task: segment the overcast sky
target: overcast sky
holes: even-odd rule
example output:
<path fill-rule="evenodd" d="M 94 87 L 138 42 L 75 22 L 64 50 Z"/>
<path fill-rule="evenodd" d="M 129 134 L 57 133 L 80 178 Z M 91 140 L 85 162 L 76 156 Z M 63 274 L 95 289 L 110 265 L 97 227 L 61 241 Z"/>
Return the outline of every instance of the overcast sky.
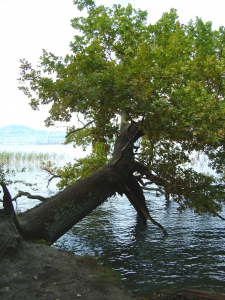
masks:
<path fill-rule="evenodd" d="M 25 58 L 35 66 L 42 53 L 43 48 L 54 53 L 56 55 L 64 55 L 69 53 L 69 42 L 73 39 L 74 32 L 70 24 L 70 20 L 78 14 L 72 0 L 0 0 L 0 105 L 0 128 L 4 126 L 15 124 L 20 124 L 28 126 L 35 129 L 44 129 L 44 119 L 48 116 L 46 107 L 35 113 L 28 104 L 29 100 L 18 89 L 18 84 L 17 80 L 19 72 L 19 64 L 20 59 Z M 212 1 L 200 0 L 190 0 L 186 1 L 178 0 L 159 0 L 155 1 L 147 0 L 133 0 L 129 1 L 123 0 L 99 0 L 95 3 L 110 6 L 115 3 L 119 3 L 123 5 L 130 3 L 136 8 L 144 9 L 148 11 L 149 19 L 149 23 L 155 23 L 161 16 L 163 12 L 169 11 L 172 7 L 177 9 L 181 23 L 186 23 L 197 16 L 201 17 L 205 21 L 212 21 L 214 30 L 221 26 L 225 26 L 225 0 L 216 0 Z"/>

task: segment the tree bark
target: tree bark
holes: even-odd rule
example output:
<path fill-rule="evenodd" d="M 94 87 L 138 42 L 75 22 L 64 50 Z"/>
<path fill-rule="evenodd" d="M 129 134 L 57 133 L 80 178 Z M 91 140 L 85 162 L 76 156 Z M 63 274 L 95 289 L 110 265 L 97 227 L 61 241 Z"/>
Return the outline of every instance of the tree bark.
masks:
<path fill-rule="evenodd" d="M 23 237 L 28 240 L 39 240 L 43 239 L 50 243 L 53 243 L 70 229 L 77 223 L 95 209 L 95 208 L 117 192 L 126 194 L 145 224 L 149 215 L 144 195 L 137 181 L 132 174 L 135 170 L 133 150 L 133 146 L 136 140 L 143 135 L 135 123 L 124 127 L 115 145 L 113 155 L 110 163 L 95 173 L 85 179 L 78 182 L 68 187 L 61 192 L 35 207 L 17 216 L 16 225 L 18 230 Z M 135 202 L 130 200 L 135 198 Z"/>
<path fill-rule="evenodd" d="M 107 166 L 85 179 L 74 184 L 51 198 L 46 202 L 41 204 L 30 210 L 18 216 L 18 220 L 24 237 L 30 239 L 43 239 L 51 243 L 55 242 L 58 238 L 64 234 L 78 222 L 106 200 L 108 198 L 115 194 L 120 188 L 123 181 L 123 176 L 120 176 L 119 172 L 110 166 Z"/>

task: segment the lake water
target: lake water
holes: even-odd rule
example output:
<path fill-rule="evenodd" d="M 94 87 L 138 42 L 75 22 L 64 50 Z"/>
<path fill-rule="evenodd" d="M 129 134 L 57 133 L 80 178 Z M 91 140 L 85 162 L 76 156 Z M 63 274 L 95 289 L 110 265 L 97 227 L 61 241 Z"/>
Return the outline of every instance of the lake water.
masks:
<path fill-rule="evenodd" d="M 139 295 L 145 296 L 163 289 L 177 289 L 181 288 L 198 289 L 225 293 L 225 222 L 210 215 L 199 216 L 188 210 L 180 214 L 175 203 L 168 204 L 163 197 L 156 197 L 154 193 L 146 193 L 147 202 L 151 215 L 167 229 L 169 235 L 165 239 L 158 228 L 149 223 L 144 228 L 137 218 L 136 213 L 126 198 L 117 196 L 108 200 L 80 222 L 65 235 L 53 246 L 70 250 L 79 255 L 89 254 L 95 256 L 101 264 L 111 267 L 119 272 L 125 285 L 131 290 Z M 21 186 L 20 189 L 47 196 L 56 192 L 55 184 L 51 183 L 47 189 L 46 175 L 41 171 L 35 168 L 30 168 L 27 173 L 21 173 L 22 177 L 37 184 L 32 191 L 30 187 Z M 73 149 L 70 145 L 38 146 L 29 146 L 10 146 L 12 151 L 34 151 L 64 153 L 64 161 L 72 160 L 72 157 L 85 155 L 80 149 Z M 23 211 L 39 202 L 23 198 L 17 201 L 17 209 Z M 16 194 L 16 190 L 10 186 L 11 195 Z M 8 150 L 9 146 L 0 146 L 0 150 Z M 221 215 L 225 216 L 225 208 Z"/>

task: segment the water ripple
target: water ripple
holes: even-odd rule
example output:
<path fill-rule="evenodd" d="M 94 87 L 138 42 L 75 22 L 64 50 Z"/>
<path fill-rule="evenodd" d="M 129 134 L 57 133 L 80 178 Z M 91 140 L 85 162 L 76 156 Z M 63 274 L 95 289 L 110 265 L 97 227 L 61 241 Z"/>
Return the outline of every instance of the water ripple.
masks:
<path fill-rule="evenodd" d="M 104 266 L 109 264 L 121 274 L 124 284 L 134 292 L 144 296 L 162 289 L 195 288 L 219 292 L 225 292 L 224 282 L 225 278 L 225 241 L 224 224 L 219 219 L 208 216 L 197 216 L 191 211 L 184 212 L 181 216 L 177 211 L 176 203 L 167 207 L 157 199 L 151 200 L 148 205 L 153 217 L 163 224 L 167 229 L 170 235 L 164 239 L 160 230 L 148 222 L 147 227 L 143 227 L 134 210 L 124 198 L 116 197 L 103 204 L 73 228 L 70 233 L 73 238 L 73 242 L 68 246 L 74 246 L 76 254 L 80 255 L 87 254 L 95 255 Z"/>

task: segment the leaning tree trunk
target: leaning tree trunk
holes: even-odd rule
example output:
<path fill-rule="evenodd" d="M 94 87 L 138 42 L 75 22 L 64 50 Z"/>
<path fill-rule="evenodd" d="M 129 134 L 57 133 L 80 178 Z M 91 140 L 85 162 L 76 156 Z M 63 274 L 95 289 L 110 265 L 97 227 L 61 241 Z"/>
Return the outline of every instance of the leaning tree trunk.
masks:
<path fill-rule="evenodd" d="M 22 214 L 18 215 L 18 221 L 20 225 L 19 231 L 22 233 L 25 238 L 34 239 L 44 239 L 49 242 L 53 243 L 61 236 L 67 232 L 68 230 L 102 203 L 109 197 L 116 193 L 119 189 L 121 184 L 124 180 L 113 167 L 107 166 L 85 179 L 76 183 L 49 199 L 49 200 Z"/>
<path fill-rule="evenodd" d="M 19 230 L 26 239 L 43 239 L 51 243 L 55 242 L 59 237 L 66 233 L 69 229 L 95 209 L 99 205 L 103 203 L 108 198 L 118 192 L 122 193 L 126 184 L 127 179 L 133 173 L 133 144 L 141 135 L 141 134 L 136 125 L 134 125 L 123 129 L 115 145 L 113 157 L 110 163 L 98 171 L 87 178 L 76 183 L 68 187 L 64 190 L 51 198 L 47 201 L 33 208 L 22 214 L 18 215 Z"/>
<path fill-rule="evenodd" d="M 152 219 L 149 214 L 145 202 L 145 198 L 141 188 L 132 173 L 135 171 L 135 166 L 133 150 L 133 146 L 135 142 L 142 134 L 135 123 L 123 128 L 115 146 L 113 156 L 109 164 L 90 176 L 68 187 L 64 190 L 37 206 L 21 214 L 14 218 L 14 222 L 18 230 L 23 237 L 28 240 L 38 240 L 43 239 L 47 242 L 53 243 L 70 229 L 83 218 L 95 209 L 95 208 L 117 192 L 126 195 L 145 223 L 147 218 L 160 227 L 166 233 L 163 227 Z M 9 197 L 6 190 L 7 197 Z"/>

